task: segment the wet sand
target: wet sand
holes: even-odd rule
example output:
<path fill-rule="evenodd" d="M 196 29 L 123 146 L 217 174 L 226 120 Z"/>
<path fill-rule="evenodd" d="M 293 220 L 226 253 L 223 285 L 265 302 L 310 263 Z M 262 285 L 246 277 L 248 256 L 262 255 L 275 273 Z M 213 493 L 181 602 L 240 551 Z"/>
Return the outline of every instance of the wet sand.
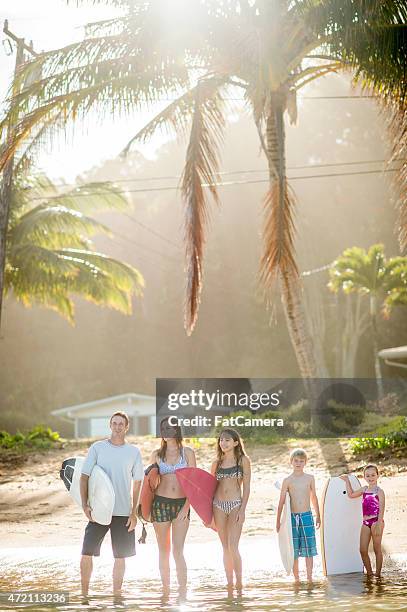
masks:
<path fill-rule="evenodd" d="M 65 448 L 31 455 L 21 464 L 0 463 L 0 519 L 2 530 L 2 548 L 75 545 L 80 546 L 86 521 L 81 509 L 76 506 L 67 493 L 58 475 L 62 460 L 70 456 L 85 455 L 90 441 L 79 443 L 67 443 Z M 252 490 L 247 511 L 243 537 L 248 538 L 255 536 L 275 536 L 275 511 L 278 500 L 278 491 L 273 484 L 289 472 L 288 455 L 297 444 L 294 440 L 268 446 L 247 447 L 252 461 Z M 382 476 L 379 482 L 386 494 L 385 528 L 383 543 L 386 554 L 407 554 L 407 462 L 404 458 L 388 457 L 381 467 Z M 348 471 L 360 469 L 366 460 L 352 458 L 347 441 L 320 441 L 310 440 L 301 443 L 309 455 L 307 470 L 315 475 L 319 500 L 327 477 Z M 188 541 L 195 543 L 206 543 L 217 539 L 216 534 L 202 526 L 200 519 L 193 513 Z M 205 439 L 195 450 L 199 467 L 208 469 L 215 454 L 214 442 Z M 152 449 L 157 446 L 157 439 L 144 437 L 129 439 L 139 446 L 146 466 Z M 136 528 L 136 537 L 140 537 L 141 528 L 139 524 Z M 151 526 L 148 538 L 155 539 Z"/>

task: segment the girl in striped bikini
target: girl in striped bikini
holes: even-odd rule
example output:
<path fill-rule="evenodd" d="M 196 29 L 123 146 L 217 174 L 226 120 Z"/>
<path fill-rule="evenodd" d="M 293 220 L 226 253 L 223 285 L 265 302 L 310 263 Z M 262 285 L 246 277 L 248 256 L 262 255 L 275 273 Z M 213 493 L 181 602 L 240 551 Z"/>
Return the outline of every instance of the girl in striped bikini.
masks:
<path fill-rule="evenodd" d="M 224 429 L 220 434 L 217 444 L 217 459 L 212 463 L 211 472 L 217 479 L 218 483 L 213 502 L 214 520 L 223 549 L 223 558 L 229 594 L 233 589 L 234 575 L 236 582 L 236 587 L 240 592 L 242 588 L 242 562 L 238 547 L 245 516 L 245 511 L 250 492 L 250 484 L 251 472 L 250 461 L 245 452 L 243 444 L 239 434 L 234 429 Z"/>

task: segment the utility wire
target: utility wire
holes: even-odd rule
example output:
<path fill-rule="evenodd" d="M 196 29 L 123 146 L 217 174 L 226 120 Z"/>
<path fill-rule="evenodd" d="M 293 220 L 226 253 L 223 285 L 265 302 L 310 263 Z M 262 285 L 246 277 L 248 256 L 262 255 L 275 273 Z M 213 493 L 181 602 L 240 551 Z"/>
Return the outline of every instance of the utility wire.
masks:
<path fill-rule="evenodd" d="M 133 244 L 138 247 L 156 255 L 162 257 L 167 260 L 171 260 L 177 263 L 180 263 L 180 260 L 178 258 L 170 256 L 154 249 L 150 247 L 139 243 L 133 240 L 125 235 L 115 231 L 116 230 L 111 230 L 114 235 L 120 238 L 125 241 Z"/>
<path fill-rule="evenodd" d="M 120 239 L 127 242 L 143 248 L 165 258 L 167 261 L 171 259 L 177 263 L 181 263 L 176 259 L 163 254 L 157 251 L 152 250 L 144 245 L 140 245 L 135 241 L 121 233 L 114 232 L 115 238 L 116 236 Z M 313 274 L 321 272 L 327 270 L 331 267 L 333 262 L 320 267 L 300 273 L 300 276 L 305 278 Z M 174 245 L 178 248 L 182 248 L 178 245 Z M 151 262 L 146 261 L 149 265 Z M 162 267 L 161 270 L 166 272 Z M 229 265 L 228 269 L 232 269 Z"/>
<path fill-rule="evenodd" d="M 305 271 L 300 274 L 300 276 L 305 277 L 309 276 L 316 273 L 327 270 L 330 268 L 331 268 L 333 262 L 331 262 L 331 263 L 311 270 Z"/>
<path fill-rule="evenodd" d="M 388 163 L 403 162 L 407 160 L 403 158 L 399 158 L 394 160 L 387 160 L 383 159 L 377 160 L 369 160 L 325 163 L 287 166 L 287 170 L 297 170 L 319 168 L 341 166 L 366 165 L 371 164 Z M 148 177 L 121 178 L 110 181 L 114 184 L 116 183 L 139 182 L 146 182 L 160 180 L 180 180 L 182 175 L 162 175 L 164 176 Z M 266 169 L 250 169 L 246 170 L 239 170 L 223 171 L 216 173 L 220 176 L 225 176 L 239 174 L 250 174 L 269 171 Z M 62 184 L 52 183 L 56 186 L 71 187 L 77 186 L 76 184 L 60 183 Z M 30 176 L 41 176 L 45 173 L 37 172 L 35 173 L 30 173 Z M 107 181 L 93 181 L 92 184 L 103 184 Z M 26 190 L 34 189 L 34 186 L 30 187 L 27 185 Z M 83 183 L 78 186 L 83 186 Z"/>
<path fill-rule="evenodd" d="M 153 235 L 161 239 L 172 246 L 173 246 L 178 249 L 182 248 L 181 247 L 164 236 L 138 220 L 127 213 L 123 212 L 120 213 L 137 225 L 141 227 L 152 234 Z"/>
<path fill-rule="evenodd" d="M 396 168 L 392 169 L 371 170 L 352 172 L 335 173 L 310 175 L 287 177 L 289 181 L 313 179 L 316 178 L 328 178 L 363 175 L 378 174 L 397 172 L 400 168 Z M 267 178 L 265 179 L 259 179 L 235 181 L 218 182 L 210 183 L 202 183 L 202 187 L 223 187 L 227 186 L 251 184 L 266 183 L 271 179 Z M 129 193 L 144 193 L 151 192 L 174 191 L 180 190 L 178 186 L 165 186 L 161 187 L 129 189 L 120 193 L 126 194 Z M 112 192 L 102 192 L 104 191 L 94 192 L 90 191 L 87 193 L 81 193 L 75 194 L 75 198 L 83 197 L 87 197 L 90 195 L 108 195 Z M 33 200 L 40 200 L 45 201 L 55 199 L 55 196 L 44 197 L 37 196 L 30 199 Z"/>

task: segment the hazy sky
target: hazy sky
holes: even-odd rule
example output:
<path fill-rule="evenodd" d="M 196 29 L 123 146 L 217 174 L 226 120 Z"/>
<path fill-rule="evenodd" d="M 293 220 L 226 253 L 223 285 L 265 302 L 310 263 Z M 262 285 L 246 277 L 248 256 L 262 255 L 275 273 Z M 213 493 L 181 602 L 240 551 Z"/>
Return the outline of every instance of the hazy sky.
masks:
<path fill-rule="evenodd" d="M 0 16 L 2 27 L 5 18 L 9 20 L 9 29 L 18 36 L 25 38 L 27 42 L 33 40 L 35 51 L 49 50 L 82 39 L 84 31 L 83 26 L 87 23 L 111 17 L 119 13 L 117 8 L 91 4 L 77 8 L 75 1 L 71 0 L 68 7 L 65 0 L 0 0 Z M 45 152 L 39 156 L 38 165 L 46 170 L 49 175 L 56 178 L 63 177 L 70 182 L 80 173 L 98 163 L 119 153 L 127 143 L 129 139 L 141 126 L 145 124 L 151 115 L 138 113 L 134 120 L 134 124 L 129 124 L 129 120 L 115 121 L 114 125 L 108 122 L 98 125 L 94 117 L 94 126 L 91 119 L 83 128 L 76 129 L 74 142 L 70 143 L 61 138 L 59 143 L 55 142 L 51 151 Z M 2 46 L 0 50 L 0 88 L 1 104 L 4 99 L 14 67 L 15 54 L 8 55 L 10 49 L 2 28 Z M 160 136 L 148 146 L 138 148 L 148 157 L 153 157 L 155 149 L 164 141 Z"/>

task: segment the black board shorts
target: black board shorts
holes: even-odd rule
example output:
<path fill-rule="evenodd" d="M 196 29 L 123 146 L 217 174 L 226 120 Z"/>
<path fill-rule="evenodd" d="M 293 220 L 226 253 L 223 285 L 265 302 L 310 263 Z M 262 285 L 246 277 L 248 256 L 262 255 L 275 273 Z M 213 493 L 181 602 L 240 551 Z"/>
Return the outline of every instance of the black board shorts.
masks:
<path fill-rule="evenodd" d="M 126 516 L 113 516 L 110 525 L 103 525 L 93 522 L 89 522 L 85 530 L 82 551 L 82 555 L 91 556 L 100 556 L 100 548 L 106 534 L 110 529 L 113 554 L 114 558 L 124 558 L 136 555 L 135 544 L 135 529 L 129 532 L 126 526 L 128 519 Z"/>

